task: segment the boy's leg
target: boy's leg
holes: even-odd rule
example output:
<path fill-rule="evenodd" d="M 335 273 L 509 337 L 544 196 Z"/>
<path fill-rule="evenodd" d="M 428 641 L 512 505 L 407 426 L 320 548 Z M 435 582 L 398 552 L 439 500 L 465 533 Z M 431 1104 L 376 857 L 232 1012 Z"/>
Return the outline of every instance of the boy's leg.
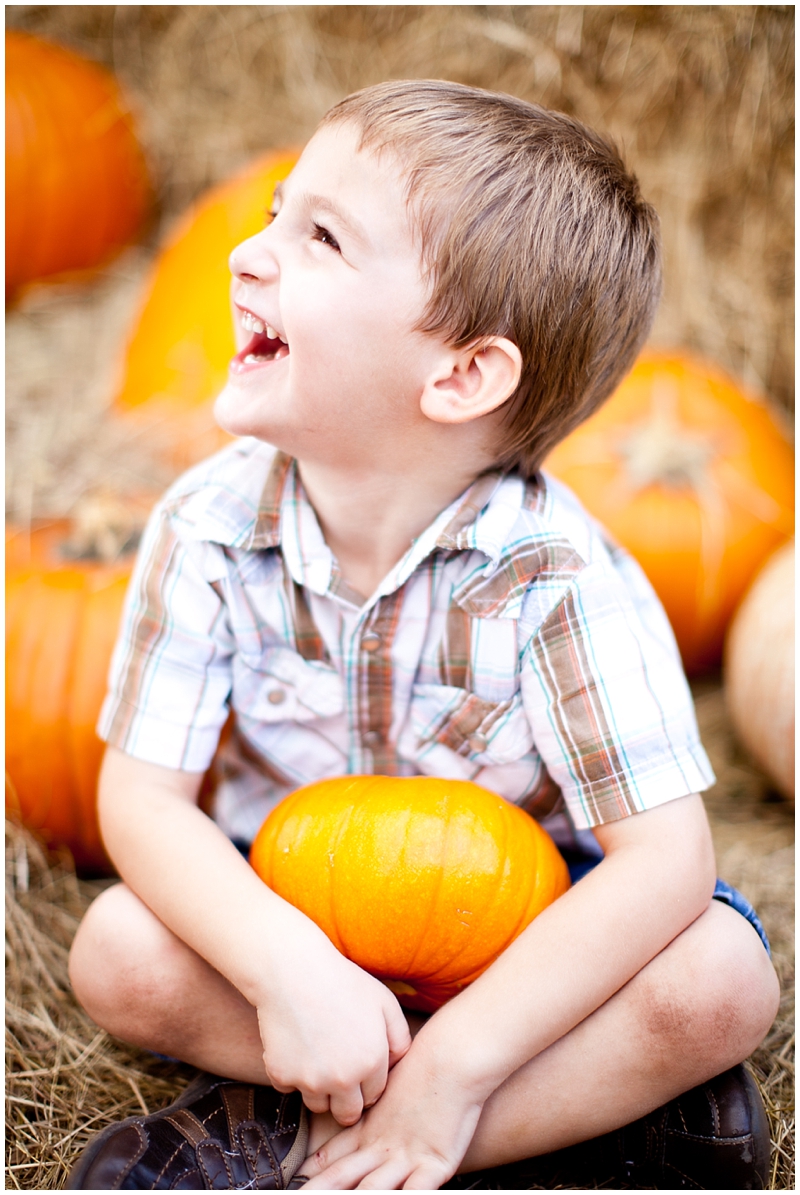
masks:
<path fill-rule="evenodd" d="M 746 1058 L 761 1043 L 777 1013 L 779 994 L 777 977 L 762 943 L 744 917 L 728 907 L 713 901 L 706 912 L 603 1006 L 564 1037 L 511 1076 L 487 1103 L 462 1167 L 463 1171 L 499 1164 L 501 1142 L 515 1140 L 517 1158 L 553 1151 L 625 1125 Z"/>
<path fill-rule="evenodd" d="M 551 1151 L 625 1125 L 746 1057 L 765 1036 L 777 1008 L 777 977 L 753 928 L 735 911 L 714 901 L 706 912 L 598 1011 L 508 1079 L 488 1100 L 462 1169 L 479 1169 Z M 128 889 L 121 885 L 104 893 L 89 911 L 73 946 L 71 973 L 76 993 L 91 1015 L 110 1032 L 142 1046 L 179 1057 L 200 1067 L 251 1083 L 266 1082 L 254 1010 L 232 986 L 166 929 Z M 331 1129 L 324 1118 L 313 1117 L 311 1145 L 317 1148 Z"/>

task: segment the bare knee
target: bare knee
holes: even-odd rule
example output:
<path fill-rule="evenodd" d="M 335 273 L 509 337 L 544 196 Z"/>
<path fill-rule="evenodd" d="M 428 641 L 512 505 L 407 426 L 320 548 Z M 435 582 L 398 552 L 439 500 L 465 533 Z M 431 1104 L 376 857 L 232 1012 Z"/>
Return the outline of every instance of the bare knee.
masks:
<path fill-rule="evenodd" d="M 170 995 L 170 987 L 181 952 L 185 949 L 171 933 L 123 883 L 102 893 L 90 907 L 79 928 L 70 952 L 69 973 L 74 993 L 83 1007 L 98 1024 L 112 1033 L 134 1043 L 157 1047 L 158 1021 L 169 1016 L 174 1003 Z"/>
<path fill-rule="evenodd" d="M 707 1078 L 745 1059 L 760 1044 L 773 1022 L 779 1004 L 779 984 L 767 953 L 755 932 L 740 914 L 714 901 L 708 911 L 637 977 L 641 1029 L 662 1058 L 687 1059 L 687 1051 Z"/>

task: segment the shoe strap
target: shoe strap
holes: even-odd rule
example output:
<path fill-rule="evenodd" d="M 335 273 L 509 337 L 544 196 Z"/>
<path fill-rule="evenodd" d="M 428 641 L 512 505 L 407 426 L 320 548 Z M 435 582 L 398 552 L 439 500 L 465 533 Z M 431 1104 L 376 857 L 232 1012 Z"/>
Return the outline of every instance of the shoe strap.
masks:
<path fill-rule="evenodd" d="M 220 1093 L 227 1118 L 230 1141 L 234 1142 L 236 1130 L 240 1124 L 255 1120 L 255 1088 L 249 1084 L 230 1084 L 220 1086 Z"/>
<path fill-rule="evenodd" d="M 210 1135 L 205 1127 L 196 1115 L 184 1108 L 178 1108 L 168 1114 L 164 1119 L 173 1125 L 190 1143 L 196 1149 L 201 1142 L 208 1139 Z"/>

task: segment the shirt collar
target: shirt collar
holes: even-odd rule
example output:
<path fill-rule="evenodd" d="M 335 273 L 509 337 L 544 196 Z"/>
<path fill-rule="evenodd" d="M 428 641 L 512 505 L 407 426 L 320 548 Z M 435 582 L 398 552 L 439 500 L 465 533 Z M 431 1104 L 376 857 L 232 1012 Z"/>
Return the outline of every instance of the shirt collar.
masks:
<path fill-rule="evenodd" d="M 218 500 L 205 506 L 205 518 L 198 520 L 196 532 L 203 528 L 206 536 L 246 550 L 281 548 L 289 572 L 298 583 L 321 595 L 330 591 L 356 605 L 364 600 L 350 589 L 340 575 L 331 550 L 325 542 L 316 515 L 302 487 L 295 460 L 278 450 L 273 455 L 252 522 L 236 535 L 227 521 L 212 531 L 210 524 L 221 516 Z M 526 498 L 526 485 L 519 476 L 495 470 L 479 476 L 410 546 L 408 551 L 383 580 L 372 601 L 399 588 L 427 556 L 436 549 L 451 552 L 479 551 L 486 556 L 489 573 L 497 566 Z"/>

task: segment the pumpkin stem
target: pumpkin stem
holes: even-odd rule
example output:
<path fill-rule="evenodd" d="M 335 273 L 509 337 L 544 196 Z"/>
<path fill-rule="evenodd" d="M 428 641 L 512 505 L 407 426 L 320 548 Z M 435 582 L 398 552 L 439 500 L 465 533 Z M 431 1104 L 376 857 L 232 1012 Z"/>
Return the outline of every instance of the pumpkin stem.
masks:
<path fill-rule="evenodd" d="M 703 566 L 698 570 L 696 596 L 699 619 L 704 619 L 713 608 L 725 547 L 726 510 L 719 488 L 708 468 L 717 450 L 711 438 L 690 432 L 680 419 L 678 407 L 680 391 L 674 378 L 655 376 L 651 391 L 651 410 L 647 420 L 618 441 L 617 449 L 625 463 L 627 480 L 635 491 L 655 485 L 674 490 L 687 489 L 692 491 L 700 507 L 700 551 Z"/>
<path fill-rule="evenodd" d="M 706 478 L 706 469 L 716 450 L 709 437 L 693 434 L 679 421 L 678 408 L 679 389 L 673 379 L 657 377 L 653 382 L 651 397 L 651 412 L 649 418 L 619 439 L 616 449 L 626 464 L 627 477 L 636 491 L 657 484 L 674 489 L 687 487 L 697 491 L 703 486 Z"/>

